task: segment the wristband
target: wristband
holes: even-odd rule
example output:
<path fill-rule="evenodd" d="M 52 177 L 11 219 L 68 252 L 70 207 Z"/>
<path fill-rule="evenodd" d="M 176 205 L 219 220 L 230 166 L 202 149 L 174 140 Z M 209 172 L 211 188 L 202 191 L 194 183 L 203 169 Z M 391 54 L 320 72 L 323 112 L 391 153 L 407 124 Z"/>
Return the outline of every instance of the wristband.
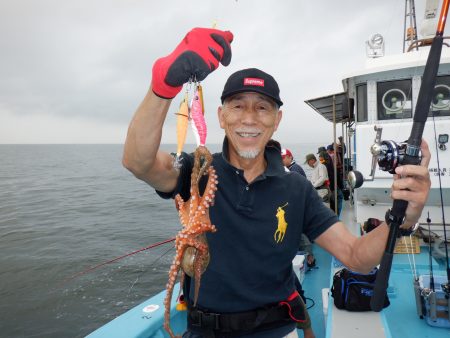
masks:
<path fill-rule="evenodd" d="M 385 222 L 389 228 L 392 222 L 394 222 L 398 223 L 400 225 L 404 223 L 405 217 L 403 217 L 399 219 L 391 213 L 391 209 L 389 208 L 386 213 L 385 216 Z M 412 226 L 408 229 L 400 228 L 399 229 L 398 237 L 404 236 L 408 236 L 415 232 L 418 228 L 420 224 L 419 221 Z"/>

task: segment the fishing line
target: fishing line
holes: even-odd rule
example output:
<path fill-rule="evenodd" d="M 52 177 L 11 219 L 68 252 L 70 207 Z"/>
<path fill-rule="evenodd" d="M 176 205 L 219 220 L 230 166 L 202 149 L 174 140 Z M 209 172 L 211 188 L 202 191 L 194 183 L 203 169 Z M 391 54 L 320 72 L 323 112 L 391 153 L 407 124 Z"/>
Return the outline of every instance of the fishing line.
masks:
<path fill-rule="evenodd" d="M 434 113 L 433 111 L 432 116 L 434 130 L 435 144 L 437 163 L 439 186 L 440 198 L 441 206 L 442 218 L 444 234 L 445 255 L 446 257 L 447 279 L 448 283 L 450 283 L 450 272 L 449 259 L 447 241 L 445 214 L 443 196 L 442 190 L 441 175 L 440 164 L 439 157 L 438 142 L 436 134 L 436 129 L 435 122 Z"/>
<path fill-rule="evenodd" d="M 412 234 L 410 234 L 409 239 L 410 237 L 411 249 L 412 260 L 413 262 L 414 270 L 413 275 L 414 273 L 415 280 L 418 280 L 418 276 L 417 272 L 415 259 L 415 255 L 413 251 L 413 245 Z"/>
<path fill-rule="evenodd" d="M 102 263 L 98 264 L 64 279 L 61 283 L 61 285 L 69 282 L 76 278 L 86 274 L 101 267 L 112 263 L 135 254 L 157 247 L 161 245 L 169 243 L 174 241 L 176 237 L 159 242 L 155 243 L 149 246 L 134 251 L 115 258 Z"/>
<path fill-rule="evenodd" d="M 429 211 L 427 215 L 427 220 L 429 235 L 429 258 L 430 276 L 430 287 L 431 287 L 433 292 L 435 291 L 434 284 L 433 270 L 432 263 L 432 256 L 431 237 L 431 228 L 430 223 L 431 225 L 431 220 L 429 216 Z"/>
<path fill-rule="evenodd" d="M 156 264 L 160 260 L 171 251 L 175 249 L 174 247 L 171 247 L 163 253 L 158 257 L 149 265 L 148 265 L 147 269 L 146 269 L 139 274 L 136 279 L 131 286 L 128 291 L 128 295 L 131 292 L 134 286 L 141 277 L 146 272 L 151 268 L 153 268 Z"/>
<path fill-rule="evenodd" d="M 409 240 L 410 244 L 409 245 L 406 239 L 407 236 L 402 236 L 402 241 L 406 248 L 408 260 L 409 261 L 410 269 L 411 270 L 413 274 L 414 280 L 418 280 L 414 255 L 414 251 L 413 244 L 412 235 L 409 235 Z M 412 262 L 411 259 L 411 255 L 412 257 Z M 410 253 L 410 249 L 411 247 L 411 251 Z"/>

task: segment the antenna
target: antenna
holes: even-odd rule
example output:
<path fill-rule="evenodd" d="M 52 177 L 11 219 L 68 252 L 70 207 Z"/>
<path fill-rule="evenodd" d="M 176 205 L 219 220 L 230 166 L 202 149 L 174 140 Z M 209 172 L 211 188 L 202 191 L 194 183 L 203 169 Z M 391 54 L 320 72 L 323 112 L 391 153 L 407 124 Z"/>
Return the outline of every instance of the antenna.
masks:
<path fill-rule="evenodd" d="M 405 12 L 404 23 L 403 54 L 412 43 L 417 41 L 417 28 L 415 11 L 415 7 L 414 0 L 405 0 Z M 409 18 L 409 25 L 407 29 L 407 22 Z M 416 50 L 418 50 L 418 46 L 416 44 Z"/>

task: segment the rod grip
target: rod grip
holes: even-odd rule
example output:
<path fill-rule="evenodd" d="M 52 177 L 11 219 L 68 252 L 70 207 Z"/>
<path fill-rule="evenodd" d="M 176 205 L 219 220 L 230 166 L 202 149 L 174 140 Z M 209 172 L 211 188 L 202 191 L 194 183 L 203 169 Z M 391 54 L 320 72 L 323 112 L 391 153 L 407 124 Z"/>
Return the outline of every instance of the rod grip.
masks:
<path fill-rule="evenodd" d="M 378 272 L 373 294 L 370 303 L 371 309 L 376 312 L 378 312 L 382 310 L 384 306 L 386 292 L 388 285 L 389 277 L 391 269 L 393 258 L 393 253 L 385 253 L 383 256 L 380 268 Z"/>
<path fill-rule="evenodd" d="M 393 207 L 390 212 L 394 219 L 389 226 L 390 228 L 385 249 L 375 283 L 374 290 L 370 303 L 372 311 L 378 312 L 382 310 L 384 305 L 385 297 L 389 279 L 393 258 L 395 246 L 399 231 L 408 203 L 403 200 L 394 200 Z"/>

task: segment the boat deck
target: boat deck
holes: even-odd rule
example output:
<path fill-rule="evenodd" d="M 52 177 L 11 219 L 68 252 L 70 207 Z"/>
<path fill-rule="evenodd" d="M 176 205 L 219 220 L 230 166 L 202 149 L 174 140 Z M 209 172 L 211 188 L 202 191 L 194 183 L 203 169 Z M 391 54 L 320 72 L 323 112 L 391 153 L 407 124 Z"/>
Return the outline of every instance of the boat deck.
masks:
<path fill-rule="evenodd" d="M 426 337 L 441 338 L 450 336 L 449 328 L 436 327 L 428 325 L 424 319 L 420 319 L 416 311 L 416 304 L 413 287 L 413 274 L 407 254 L 395 254 L 389 282 L 388 294 L 391 305 L 380 312 L 351 312 L 334 307 L 333 297 L 328 297 L 326 334 L 321 331 L 321 323 L 314 323 L 313 328 L 318 330 L 315 336 L 330 338 L 377 338 L 381 337 L 392 338 L 422 338 Z M 427 274 L 429 270 L 429 256 L 427 247 L 421 247 L 421 254 L 415 255 L 415 262 L 418 275 Z M 347 204 L 341 217 L 344 223 L 351 226 L 350 230 L 356 235 L 360 235 L 360 229 L 353 217 L 353 209 Z M 340 263 L 332 257 L 330 268 L 330 275 L 328 280 L 331 285 L 334 272 L 340 269 Z M 445 273 L 435 260 L 432 265 L 437 276 Z"/>
<path fill-rule="evenodd" d="M 383 337 L 392 338 L 448 338 L 450 334 L 450 328 L 435 327 L 428 325 L 424 319 L 420 319 L 416 312 L 416 307 L 412 282 L 413 278 L 407 254 L 395 255 L 389 285 L 388 293 L 391 305 L 379 313 L 371 312 L 350 312 L 338 309 L 334 306 L 332 297 L 328 297 L 327 291 L 330 287 L 333 274 L 339 268 L 339 264 L 329 253 L 313 244 L 313 252 L 316 258 L 316 267 L 306 272 L 303 283 L 313 329 L 317 338 L 352 338 L 371 337 L 378 338 Z M 162 326 L 164 309 L 163 302 L 166 291 L 162 292 L 139 305 L 90 334 L 87 338 L 130 338 L 134 337 L 145 338 L 158 338 L 169 337 Z M 186 313 L 175 310 L 175 298 L 172 303 L 172 312 L 171 326 L 178 335 L 186 329 Z M 422 253 L 415 256 L 416 264 L 419 274 L 428 274 L 428 249 L 422 247 Z M 349 230 L 359 235 L 359 226 L 353 220 L 352 208 L 347 205 L 342 216 L 344 223 L 353 227 Z M 444 275 L 443 267 L 434 262 L 433 267 L 436 275 Z M 299 330 L 299 337 L 303 337 L 303 332 Z M 173 294 L 178 294 L 176 289 Z"/>

